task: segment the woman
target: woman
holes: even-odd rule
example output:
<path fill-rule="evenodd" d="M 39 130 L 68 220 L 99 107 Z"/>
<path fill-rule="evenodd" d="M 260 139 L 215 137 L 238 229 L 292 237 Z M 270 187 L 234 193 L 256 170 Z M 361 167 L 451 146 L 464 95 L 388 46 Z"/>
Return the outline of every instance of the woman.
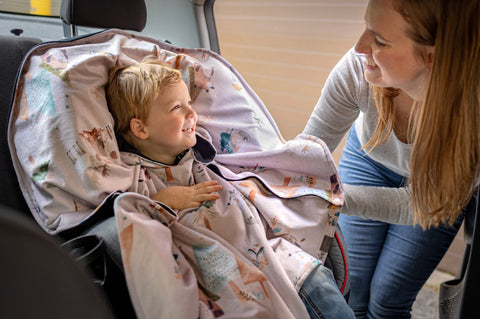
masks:
<path fill-rule="evenodd" d="M 441 260 L 458 230 L 463 219 L 461 208 L 467 204 L 478 179 L 478 167 L 480 148 L 480 132 L 479 81 L 480 77 L 479 0 L 370 0 L 365 15 L 366 28 L 354 49 L 346 54 L 329 76 L 318 102 L 303 132 L 323 139 L 333 152 L 346 132 L 351 127 L 339 166 L 347 201 L 342 213 L 373 219 L 342 215 L 339 221 L 347 242 L 351 266 L 351 296 L 349 302 L 358 318 L 410 318 L 411 307 L 420 289 Z M 411 226 L 397 224 L 413 224 L 414 221 L 421 225 Z"/>

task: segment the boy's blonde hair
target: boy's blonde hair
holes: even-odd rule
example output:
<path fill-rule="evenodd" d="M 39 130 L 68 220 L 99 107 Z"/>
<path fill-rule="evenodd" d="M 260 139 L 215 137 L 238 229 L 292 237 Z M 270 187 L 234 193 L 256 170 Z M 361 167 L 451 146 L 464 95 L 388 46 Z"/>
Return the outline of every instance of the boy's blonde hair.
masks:
<path fill-rule="evenodd" d="M 137 118 L 145 122 L 148 117 L 150 110 L 151 102 L 156 99 L 165 87 L 179 82 L 182 78 L 181 73 L 160 61 L 154 56 L 147 56 L 140 62 L 131 66 L 117 66 L 109 73 L 109 80 L 106 87 L 106 94 L 108 107 L 115 121 L 115 131 L 121 135 L 129 144 L 134 144 L 130 130 L 130 119 Z"/>

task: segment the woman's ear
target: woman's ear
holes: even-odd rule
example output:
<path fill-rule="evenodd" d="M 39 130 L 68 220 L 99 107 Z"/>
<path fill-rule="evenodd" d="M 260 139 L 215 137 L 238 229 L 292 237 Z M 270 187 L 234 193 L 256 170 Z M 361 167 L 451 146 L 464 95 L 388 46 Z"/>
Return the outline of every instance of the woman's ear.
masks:
<path fill-rule="evenodd" d="M 133 135 L 138 138 L 143 140 L 148 138 L 149 136 L 147 131 L 143 123 L 140 119 L 136 118 L 132 118 L 130 121 L 130 129 Z"/>
<path fill-rule="evenodd" d="M 435 50 L 435 46 L 429 46 L 426 51 L 426 59 L 428 67 L 432 68 L 434 58 Z"/>

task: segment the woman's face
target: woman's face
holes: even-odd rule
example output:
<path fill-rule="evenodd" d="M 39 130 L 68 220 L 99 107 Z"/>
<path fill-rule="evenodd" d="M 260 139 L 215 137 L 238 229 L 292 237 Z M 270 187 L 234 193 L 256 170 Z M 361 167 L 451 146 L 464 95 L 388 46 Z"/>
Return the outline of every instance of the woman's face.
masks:
<path fill-rule="evenodd" d="M 425 48 L 425 58 L 421 57 L 413 41 L 407 35 L 407 23 L 399 13 L 393 8 L 393 2 L 399 0 L 370 0 L 365 15 L 366 28 L 355 46 L 355 52 L 365 55 L 365 78 L 370 84 L 381 87 L 391 87 L 398 88 L 417 100 L 422 98 L 427 82 L 429 69 L 427 65 L 431 63 L 434 47 Z"/>

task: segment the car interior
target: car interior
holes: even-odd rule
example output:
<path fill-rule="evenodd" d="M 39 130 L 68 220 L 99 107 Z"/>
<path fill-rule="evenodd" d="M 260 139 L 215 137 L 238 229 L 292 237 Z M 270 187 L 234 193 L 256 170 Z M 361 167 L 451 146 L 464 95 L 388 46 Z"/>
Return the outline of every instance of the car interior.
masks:
<path fill-rule="evenodd" d="M 106 29 L 119 29 L 161 40 L 179 47 L 190 48 L 202 48 L 221 54 L 216 29 L 213 9 L 215 0 L 182 1 L 138 0 L 62 0 L 58 18 L 31 18 L 0 11 L 0 26 L 10 31 L 9 35 L 0 35 L 0 61 L 2 68 L 0 75 L 0 124 L 2 129 L 0 137 L 0 172 L 2 179 L 0 191 L 3 195 L 0 199 L 0 243 L 5 254 L 0 267 L 2 287 L 0 291 L 0 318 L 136 318 L 135 311 L 130 300 L 122 269 L 109 254 L 103 238 L 84 234 L 86 230 L 113 215 L 112 198 L 89 218 L 76 227 L 53 236 L 46 233 L 34 219 L 20 188 L 17 174 L 13 166 L 8 141 L 7 129 L 18 76 L 24 59 L 32 48 L 39 44 L 51 42 L 66 42 L 86 37 Z M 480 281 L 476 272 L 480 264 L 478 230 L 478 196 L 477 191 L 465 211 L 465 253 L 462 267 L 457 278 L 444 284 L 456 287 L 453 295 L 441 296 L 440 308 L 444 307 L 446 312 L 453 311 L 458 318 L 470 318 L 475 314 L 476 296 L 475 288 Z M 333 271 L 339 288 L 347 300 L 349 295 L 348 259 L 341 231 L 338 227 L 325 265 Z M 38 36 L 30 36 L 28 29 L 39 29 Z"/>
<path fill-rule="evenodd" d="M 19 308 L 17 301 L 20 297 L 14 294 L 2 299 L 2 303 L 8 304 L 12 307 L 2 307 L 2 317 L 19 316 L 23 318 L 31 317 L 33 312 L 42 317 L 45 310 L 45 316 L 63 318 L 105 317 L 106 312 L 113 318 L 134 318 L 135 316 L 121 268 L 113 262 L 106 251 L 103 239 L 95 236 L 83 235 L 84 231 L 93 225 L 99 223 L 111 213 L 111 207 L 107 204 L 79 226 L 66 230 L 52 237 L 50 244 L 51 254 L 60 254 L 69 261 L 71 265 L 60 264 L 55 258 L 45 254 L 42 259 L 47 265 L 52 264 L 58 266 L 51 269 L 51 276 L 63 269 L 71 276 L 78 276 L 77 280 L 84 280 L 87 276 L 93 285 L 85 285 L 93 291 L 87 292 L 76 288 L 69 288 L 82 296 L 73 295 L 69 297 L 80 302 L 84 298 L 94 299 L 83 303 L 96 303 L 97 307 L 88 308 L 89 314 L 82 312 L 77 305 L 65 303 L 60 312 L 51 313 L 58 295 L 65 296 L 65 292 L 45 283 L 45 280 L 54 280 L 46 274 L 32 272 L 31 275 L 41 277 L 42 281 L 33 287 L 34 280 L 19 280 L 19 275 L 12 277 L 12 273 L 20 259 L 25 265 L 32 264 L 41 252 L 36 245 L 29 246 L 26 250 L 24 242 L 9 241 L 10 251 L 21 253 L 22 257 L 12 257 L 1 267 L 6 267 L 2 274 L 16 280 L 16 290 L 21 294 L 27 290 L 34 295 L 42 294 L 52 303 L 50 304 L 41 299 L 31 307 Z M 29 51 L 36 45 L 50 41 L 67 41 L 80 37 L 86 37 L 100 30 L 112 28 L 139 32 L 157 28 L 153 22 L 147 23 L 147 6 L 143 0 L 109 1 L 79 1 L 64 0 L 60 8 L 60 16 L 63 35 L 60 39 L 52 39 L 50 33 L 44 38 L 22 36 L 22 28 L 28 28 L 28 22 L 11 28 L 11 35 L 0 35 L 0 50 L 5 71 L 2 75 L 2 110 L 1 119 L 3 127 L 7 126 L 16 80 L 22 61 Z M 165 0 L 162 4 L 162 12 L 171 7 L 175 7 L 165 19 L 171 20 L 171 13 L 178 10 L 177 19 L 191 21 L 188 26 L 181 25 L 186 35 L 181 32 L 168 32 L 158 36 L 163 36 L 168 44 L 173 42 L 185 47 L 202 47 L 220 53 L 213 14 L 214 1 L 192 4 L 188 7 L 179 8 L 171 0 L 169 5 Z M 3 130 L 1 145 L 4 149 L 1 169 L 6 182 L 1 184 L 2 190 L 6 195 L 1 203 L 5 208 L 5 226 L 20 235 L 24 232 L 32 232 L 44 240 L 49 238 L 31 217 L 30 209 L 22 195 L 15 172 L 12 166 L 7 140 L 7 131 Z M 334 270 L 338 286 L 347 298 L 349 289 L 348 272 L 348 260 L 346 256 L 341 232 L 338 228 L 326 265 Z M 156 3 L 149 3 L 149 11 L 160 4 Z M 65 256 L 65 252 L 69 252 L 70 260 Z M 182 19 L 180 15 L 188 16 Z"/>

